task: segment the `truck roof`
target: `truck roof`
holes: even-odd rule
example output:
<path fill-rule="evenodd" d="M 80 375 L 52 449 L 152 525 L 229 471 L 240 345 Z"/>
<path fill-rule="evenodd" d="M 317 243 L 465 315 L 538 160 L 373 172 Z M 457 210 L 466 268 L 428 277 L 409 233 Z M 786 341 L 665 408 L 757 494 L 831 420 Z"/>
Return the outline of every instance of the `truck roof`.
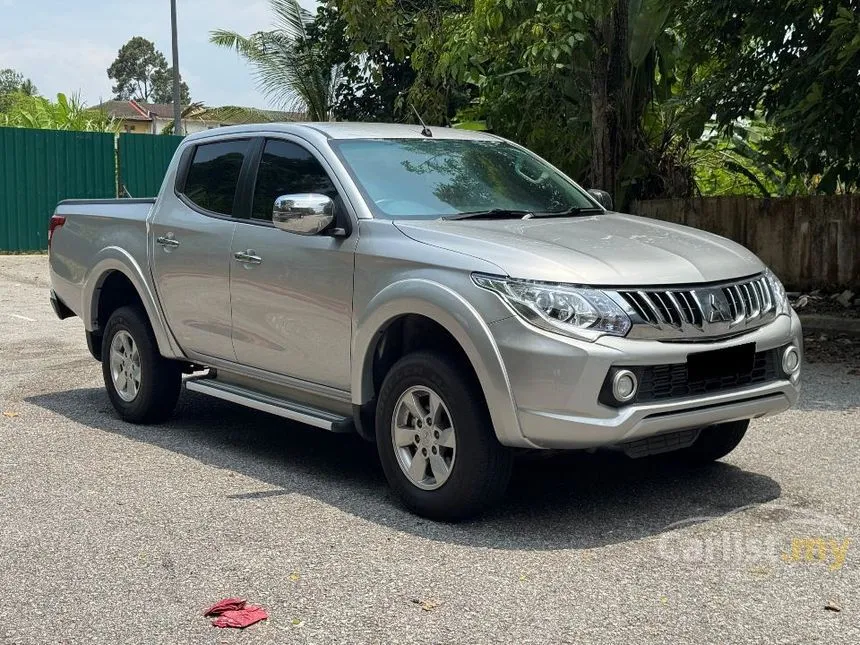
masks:
<path fill-rule="evenodd" d="M 424 138 L 421 125 L 410 124 L 344 122 L 284 122 L 280 123 L 251 124 L 218 128 L 188 136 L 188 140 L 204 139 L 219 135 L 248 133 L 277 132 L 323 136 L 328 139 L 340 140 L 349 139 L 419 139 Z M 489 133 L 441 127 L 429 127 L 435 139 L 484 140 L 499 140 Z"/>

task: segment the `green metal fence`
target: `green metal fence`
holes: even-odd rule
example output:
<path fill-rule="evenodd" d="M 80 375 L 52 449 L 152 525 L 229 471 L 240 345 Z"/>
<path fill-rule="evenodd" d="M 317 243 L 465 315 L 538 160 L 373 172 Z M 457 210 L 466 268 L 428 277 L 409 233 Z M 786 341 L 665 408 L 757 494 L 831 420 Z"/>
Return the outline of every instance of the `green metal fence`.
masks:
<path fill-rule="evenodd" d="M 124 133 L 119 136 L 118 154 L 119 158 L 119 181 L 120 195 L 138 198 L 157 196 L 165 173 L 176 150 L 183 138 L 178 136 L 151 135 Z"/>
<path fill-rule="evenodd" d="M 156 197 L 172 157 L 183 137 L 129 134 L 89 133 L 0 127 L 0 252 L 19 252 L 45 250 L 47 246 L 46 232 L 50 216 L 59 200 L 70 198 L 113 198 L 119 196 Z"/>
<path fill-rule="evenodd" d="M 0 251 L 33 251 L 46 249 L 48 221 L 58 201 L 68 198 L 113 198 L 116 192 L 115 137 L 110 134 L 10 128 L 0 128 Z"/>

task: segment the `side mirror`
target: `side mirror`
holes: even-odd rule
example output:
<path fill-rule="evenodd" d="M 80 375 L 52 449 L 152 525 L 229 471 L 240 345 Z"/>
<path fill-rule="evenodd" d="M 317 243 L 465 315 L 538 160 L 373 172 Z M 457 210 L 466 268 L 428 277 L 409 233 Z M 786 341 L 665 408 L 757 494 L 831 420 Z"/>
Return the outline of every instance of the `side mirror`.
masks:
<path fill-rule="evenodd" d="M 587 192 L 606 209 L 612 211 L 614 207 L 612 196 L 606 191 L 598 189 L 589 189 Z"/>
<path fill-rule="evenodd" d="M 273 224 L 280 230 L 298 235 L 311 236 L 320 234 L 332 225 L 335 219 L 335 208 L 333 200 L 327 196 L 319 194 L 295 194 L 278 197 L 275 201 L 273 212 Z"/>

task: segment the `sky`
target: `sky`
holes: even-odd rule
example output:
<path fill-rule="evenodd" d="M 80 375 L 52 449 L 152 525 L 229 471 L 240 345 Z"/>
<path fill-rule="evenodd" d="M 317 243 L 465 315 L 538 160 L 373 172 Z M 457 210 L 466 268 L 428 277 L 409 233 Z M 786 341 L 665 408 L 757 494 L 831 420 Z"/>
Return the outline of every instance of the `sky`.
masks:
<path fill-rule="evenodd" d="M 78 94 L 90 106 L 112 97 L 112 83 L 105 73 L 116 57 L 119 49 L 133 36 L 142 36 L 155 42 L 156 47 L 171 62 L 170 0 L 154 0 L 150 2 L 133 2 L 129 0 L 0 0 L 0 69 L 11 67 L 33 81 L 43 96 L 54 97 L 57 93 Z M 233 105 L 261 108 L 273 108 L 255 86 L 251 70 L 235 53 L 209 44 L 209 32 L 218 28 L 234 30 L 245 35 L 269 28 L 273 22 L 268 0 L 177 0 L 180 60 L 180 70 L 191 91 L 192 99 L 210 106 Z M 306 9 L 314 10 L 315 0 L 299 0 Z"/>

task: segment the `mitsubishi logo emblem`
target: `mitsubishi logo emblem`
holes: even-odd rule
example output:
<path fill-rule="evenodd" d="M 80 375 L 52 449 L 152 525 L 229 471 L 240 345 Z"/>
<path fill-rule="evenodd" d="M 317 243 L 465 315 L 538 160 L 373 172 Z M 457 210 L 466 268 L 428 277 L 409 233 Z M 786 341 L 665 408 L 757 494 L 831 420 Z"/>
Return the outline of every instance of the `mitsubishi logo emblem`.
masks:
<path fill-rule="evenodd" d="M 720 294 L 719 296 L 715 293 L 711 293 L 708 300 L 709 308 L 708 323 L 714 323 L 721 322 L 732 323 L 733 321 L 727 300 Z"/>

